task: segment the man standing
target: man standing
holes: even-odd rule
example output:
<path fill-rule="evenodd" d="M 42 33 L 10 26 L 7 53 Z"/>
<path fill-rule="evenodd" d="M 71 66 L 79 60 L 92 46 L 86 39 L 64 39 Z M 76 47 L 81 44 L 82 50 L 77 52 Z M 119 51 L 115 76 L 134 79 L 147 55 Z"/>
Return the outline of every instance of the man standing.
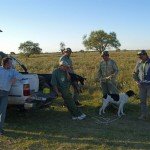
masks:
<path fill-rule="evenodd" d="M 60 59 L 59 62 L 64 61 L 68 63 L 69 65 L 70 66 L 68 71 L 71 73 L 74 73 L 72 62 L 71 58 L 70 58 L 72 51 L 70 48 L 67 48 L 63 50 L 63 55 Z M 79 102 L 79 93 L 76 88 L 75 88 L 73 83 L 72 82 L 73 90 L 74 90 L 73 95 L 73 100 L 74 100 L 76 105 L 78 106 L 82 106 L 81 105 Z"/>
<path fill-rule="evenodd" d="M 72 116 L 72 119 L 75 120 L 81 120 L 85 118 L 86 116 L 86 115 L 82 113 L 80 109 L 76 106 L 74 100 L 72 99 L 72 95 L 70 91 L 71 79 L 71 78 L 68 71 L 69 71 L 70 67 L 68 63 L 64 61 L 62 61 L 59 63 L 60 67 L 53 71 L 52 75 L 51 84 L 52 85 L 54 90 L 57 94 L 58 96 L 62 96 L 62 98 L 63 98 L 66 105 Z"/>
<path fill-rule="evenodd" d="M 12 69 L 12 62 L 11 58 L 7 57 L 6 57 L 2 59 L 2 66 L 0 66 L 0 135 L 4 134 L 3 133 L 3 127 L 5 119 L 7 105 L 8 103 L 8 94 L 12 85 L 13 84 L 15 83 L 17 79 L 22 79 L 22 75 L 17 72 L 16 70 Z"/>
<path fill-rule="evenodd" d="M 150 97 L 150 59 L 145 50 L 142 50 L 137 54 L 140 60 L 140 61 L 137 62 L 134 72 L 133 77 L 137 84 L 139 88 L 140 103 L 141 109 L 141 116 L 140 114 L 139 119 L 144 120 L 142 119 L 147 119 L 148 115 L 148 111 L 147 102 L 148 97 Z"/>
<path fill-rule="evenodd" d="M 118 94 L 119 92 L 116 85 L 116 78 L 118 74 L 118 69 L 117 65 L 115 61 L 109 58 L 109 54 L 108 51 L 103 51 L 101 55 L 101 56 L 103 59 L 100 63 L 98 71 L 98 79 L 100 82 L 100 83 L 102 90 L 103 95 L 110 94 Z"/>

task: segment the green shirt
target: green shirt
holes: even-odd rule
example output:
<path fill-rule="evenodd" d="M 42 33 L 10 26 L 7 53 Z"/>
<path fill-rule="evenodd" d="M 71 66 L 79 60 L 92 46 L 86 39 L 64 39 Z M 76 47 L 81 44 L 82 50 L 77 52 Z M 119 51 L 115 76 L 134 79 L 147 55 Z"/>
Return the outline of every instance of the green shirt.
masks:
<path fill-rule="evenodd" d="M 70 80 L 67 79 L 67 75 L 65 71 L 64 71 L 59 68 L 55 70 L 54 70 L 52 74 L 52 77 L 51 82 L 52 86 L 57 86 L 57 88 L 61 91 L 65 89 L 69 89 L 70 88 L 70 84 L 71 84 Z"/>

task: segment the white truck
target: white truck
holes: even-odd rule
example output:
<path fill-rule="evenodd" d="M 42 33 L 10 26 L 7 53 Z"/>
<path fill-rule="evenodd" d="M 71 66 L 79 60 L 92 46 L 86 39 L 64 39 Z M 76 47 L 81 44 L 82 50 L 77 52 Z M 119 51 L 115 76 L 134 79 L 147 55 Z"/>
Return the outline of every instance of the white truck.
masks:
<path fill-rule="evenodd" d="M 21 81 L 17 81 L 11 88 L 8 99 L 8 104 L 16 106 L 21 109 L 27 109 L 35 107 L 41 107 L 46 106 L 51 104 L 52 100 L 56 98 L 57 97 L 55 93 L 56 92 L 53 92 L 51 87 L 50 86 L 51 74 L 42 74 L 28 73 L 27 68 L 18 60 L 15 57 L 11 56 L 13 63 L 16 67 L 16 64 L 22 67 L 24 71 L 22 72 L 23 78 Z M 50 91 L 52 92 L 45 94 L 41 91 L 39 90 L 39 86 L 43 81 L 47 83 L 51 89 Z"/>
<path fill-rule="evenodd" d="M 23 78 L 21 81 L 17 81 L 11 88 L 10 93 L 9 91 L 8 104 L 19 106 L 18 108 L 23 109 L 29 109 L 35 107 L 41 108 L 42 107 L 49 106 L 53 100 L 57 98 L 57 94 L 53 91 L 52 87 L 50 84 L 51 78 L 51 74 L 42 74 L 28 73 L 27 68 L 18 60 L 14 57 L 12 56 L 8 56 L 11 57 L 13 62 L 14 66 L 19 65 L 23 70 L 23 72 L 19 72 L 23 74 Z M 76 74 L 70 73 L 72 84 L 74 83 L 74 87 L 78 92 L 82 92 L 81 89 L 81 85 L 84 85 L 84 80 L 86 80 L 87 79 L 83 77 Z M 43 93 L 42 89 L 40 89 L 40 87 L 44 87 L 45 84 L 49 87 L 50 91 L 50 93 Z M 0 52 L 0 56 L 2 56 L 2 52 Z M 81 83 L 79 87 L 78 82 L 80 82 Z"/>

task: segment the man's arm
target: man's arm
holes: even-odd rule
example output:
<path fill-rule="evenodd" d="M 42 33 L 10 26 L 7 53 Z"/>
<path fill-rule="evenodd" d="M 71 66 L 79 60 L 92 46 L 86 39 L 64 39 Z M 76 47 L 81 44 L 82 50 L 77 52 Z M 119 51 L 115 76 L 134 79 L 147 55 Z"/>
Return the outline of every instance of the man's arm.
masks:
<path fill-rule="evenodd" d="M 115 61 L 113 61 L 113 65 L 114 73 L 113 72 L 112 77 L 116 77 L 118 75 L 119 71 L 117 64 Z"/>
<path fill-rule="evenodd" d="M 134 69 L 133 75 L 133 79 L 138 83 L 140 82 L 139 75 L 139 69 L 140 63 L 138 61 Z"/>
<path fill-rule="evenodd" d="M 56 95 L 61 96 L 61 94 L 58 89 L 58 85 L 57 80 L 56 70 L 54 71 L 53 71 L 51 80 L 51 84 L 53 88 L 53 90 L 58 94 Z"/>
<path fill-rule="evenodd" d="M 101 63 L 100 61 L 98 68 L 98 70 L 96 74 L 96 81 L 99 81 L 97 82 L 101 81 L 102 77 L 102 76 Z"/>
<path fill-rule="evenodd" d="M 59 91 L 57 87 L 58 86 L 53 86 L 53 90 L 56 92 L 57 96 L 62 96 L 62 95 Z"/>
<path fill-rule="evenodd" d="M 14 83 L 18 80 L 21 80 L 23 78 L 22 74 L 17 71 L 14 69 L 13 70 L 13 76 L 10 81 L 12 84 L 16 84 Z"/>

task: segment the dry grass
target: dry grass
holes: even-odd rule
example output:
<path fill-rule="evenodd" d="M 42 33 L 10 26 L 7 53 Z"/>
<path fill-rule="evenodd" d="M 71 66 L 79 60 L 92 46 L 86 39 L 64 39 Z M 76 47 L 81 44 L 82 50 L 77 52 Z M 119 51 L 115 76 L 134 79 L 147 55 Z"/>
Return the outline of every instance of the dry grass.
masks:
<path fill-rule="evenodd" d="M 96 121 L 93 117 L 99 118 L 98 113 L 98 108 L 101 104 L 101 93 L 99 89 L 99 84 L 95 82 L 95 76 L 97 71 L 97 67 L 101 58 L 99 54 L 95 52 L 88 52 L 84 53 L 73 53 L 72 57 L 74 64 L 75 71 L 79 74 L 85 76 L 87 80 L 86 86 L 83 93 L 80 98 L 82 103 L 84 104 L 83 110 L 88 116 L 86 120 L 80 121 L 75 121 L 71 120 L 71 117 L 66 108 L 61 107 L 62 101 L 61 97 L 53 102 L 52 106 L 46 109 L 38 110 L 33 110 L 23 114 L 15 110 L 8 109 L 6 122 L 5 126 L 6 134 L 4 137 L 0 137 L 0 149 L 13 149 L 17 150 L 32 149 L 30 150 L 38 149 L 43 150 L 47 149 L 54 150 L 68 150 L 72 149 L 85 150 L 90 149 L 88 150 L 109 149 L 150 149 L 150 143 L 149 139 L 150 135 L 150 125 L 149 127 L 150 120 L 144 121 L 140 121 L 137 119 L 139 112 L 139 101 L 136 97 L 132 99 L 128 103 L 125 107 L 126 116 L 114 122 L 107 125 L 105 124 L 96 124 Z M 118 79 L 119 86 L 121 91 L 125 91 L 128 89 L 132 89 L 138 92 L 137 87 L 132 78 L 132 73 L 137 59 L 136 56 L 136 52 L 129 52 L 111 52 L 111 57 L 116 60 L 120 70 L 119 74 Z M 29 70 L 29 72 L 42 73 L 48 73 L 52 71 L 58 64 L 58 60 L 61 54 L 57 53 L 58 54 L 37 55 L 27 59 L 19 57 L 20 60 L 25 63 Z M 112 109 L 107 112 L 106 116 L 108 117 L 113 116 L 116 111 L 115 109 Z"/>

